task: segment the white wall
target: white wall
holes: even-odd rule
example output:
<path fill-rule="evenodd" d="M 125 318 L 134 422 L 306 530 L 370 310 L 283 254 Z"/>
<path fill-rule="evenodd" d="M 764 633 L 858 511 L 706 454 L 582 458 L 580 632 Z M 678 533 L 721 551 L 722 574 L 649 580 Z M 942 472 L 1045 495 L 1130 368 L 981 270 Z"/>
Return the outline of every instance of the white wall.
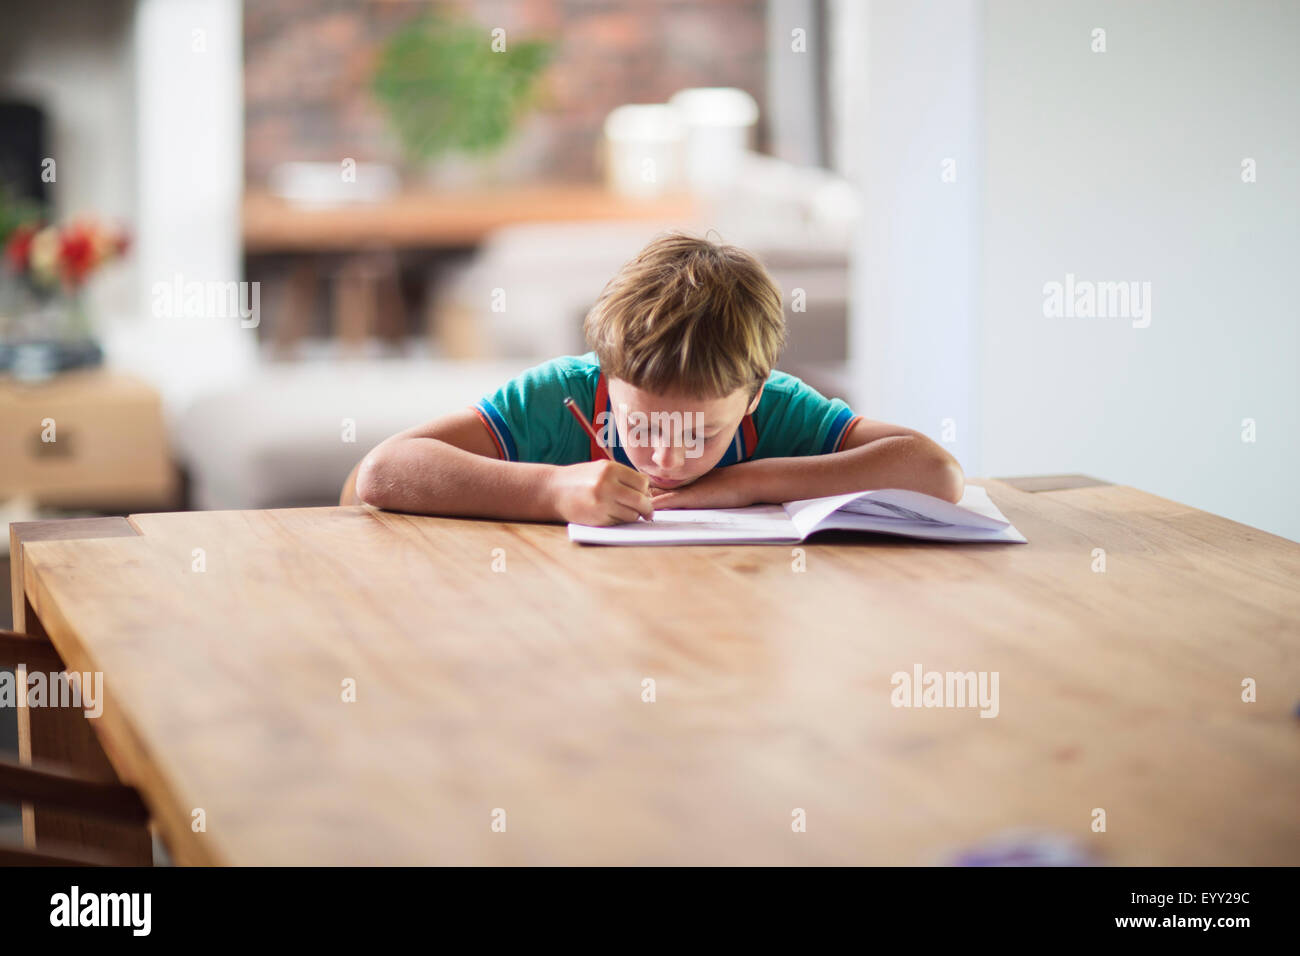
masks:
<path fill-rule="evenodd" d="M 857 248 L 852 348 L 863 413 L 939 433 L 939 418 L 956 417 L 959 441 L 953 448 L 969 474 L 992 476 L 1079 472 L 1139 488 L 1300 540 L 1294 476 L 1300 472 L 1300 312 L 1290 288 L 1300 254 L 1300 4 L 1276 0 L 1146 0 L 1140 2 L 989 0 L 985 3 L 873 0 L 856 48 L 868 62 L 857 138 L 869 214 Z M 1134 318 L 1050 318 L 1044 315 L 1044 286 L 1069 274 L 1081 280 L 1150 282 L 1150 325 L 1135 329 Z M 941 154 L 958 159 L 958 184 L 939 184 L 934 168 Z M 1258 182 L 1242 183 L 1241 162 L 1256 160 Z M 1092 53 L 1093 28 L 1106 30 L 1106 53 Z M 1256 420 L 1256 442 L 1241 441 L 1246 418 Z"/>
<path fill-rule="evenodd" d="M 839 42 L 836 49 L 866 61 L 856 67 L 868 87 L 857 96 L 858 127 L 846 130 L 854 145 L 841 161 L 858 171 L 865 209 L 853 263 L 850 346 L 857 413 L 915 428 L 941 441 L 950 427 L 946 444 L 970 474 L 980 474 L 978 366 L 979 305 L 980 115 L 982 79 L 979 41 L 983 6 L 976 0 L 930 0 L 877 2 L 866 16 L 839 17 L 837 29 L 867 31 L 856 43 Z M 945 181 L 945 161 L 952 160 L 956 181 Z"/>
<path fill-rule="evenodd" d="M 987 170 L 983 219 L 982 441 L 984 471 L 997 475 L 1079 471 L 1123 483 L 1300 540 L 1295 476 L 1300 472 L 1300 318 L 1293 289 L 1300 256 L 1300 3 L 1199 0 L 1047 4 L 1025 0 L 991 0 L 986 14 Z M 1069 273 L 1093 280 L 1138 280 L 1151 282 L 1151 325 L 1138 329 L 1125 319 L 1044 318 L 1042 286 Z M 1258 182 L 1241 183 L 1242 158 L 1257 160 Z M 1105 28 L 1107 52 L 1091 53 L 1091 30 Z M 1241 441 L 1243 418 L 1257 420 L 1257 442 Z"/>

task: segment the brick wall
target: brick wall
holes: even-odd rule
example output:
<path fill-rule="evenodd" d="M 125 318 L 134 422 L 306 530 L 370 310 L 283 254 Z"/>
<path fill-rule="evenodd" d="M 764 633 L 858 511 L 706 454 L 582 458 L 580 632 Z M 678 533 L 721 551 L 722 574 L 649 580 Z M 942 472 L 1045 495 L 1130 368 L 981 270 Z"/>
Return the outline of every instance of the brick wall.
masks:
<path fill-rule="evenodd" d="M 739 86 L 764 104 L 764 0 L 483 0 L 443 4 L 471 15 L 489 31 L 498 26 L 517 37 L 540 34 L 556 43 L 553 60 L 542 82 L 542 104 L 522 124 L 497 161 L 505 179 L 590 180 L 599 177 L 597 150 L 602 122 L 610 109 L 628 102 L 661 102 L 681 88 L 693 86 Z M 400 162 L 400 153 L 368 88 L 375 52 L 389 34 L 427 8 L 414 0 L 245 0 L 245 163 L 248 184 L 260 185 L 276 162 L 297 159 L 336 161 L 347 155 L 361 161 Z"/>

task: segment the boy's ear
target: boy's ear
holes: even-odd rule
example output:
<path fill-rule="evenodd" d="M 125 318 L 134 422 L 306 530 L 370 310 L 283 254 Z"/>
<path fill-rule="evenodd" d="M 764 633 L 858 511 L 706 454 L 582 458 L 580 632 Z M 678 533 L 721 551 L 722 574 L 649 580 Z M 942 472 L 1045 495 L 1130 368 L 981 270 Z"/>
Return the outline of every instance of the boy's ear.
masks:
<path fill-rule="evenodd" d="M 752 400 L 745 414 L 752 414 L 756 409 L 760 401 L 764 385 L 760 384 L 758 390 L 754 395 Z"/>

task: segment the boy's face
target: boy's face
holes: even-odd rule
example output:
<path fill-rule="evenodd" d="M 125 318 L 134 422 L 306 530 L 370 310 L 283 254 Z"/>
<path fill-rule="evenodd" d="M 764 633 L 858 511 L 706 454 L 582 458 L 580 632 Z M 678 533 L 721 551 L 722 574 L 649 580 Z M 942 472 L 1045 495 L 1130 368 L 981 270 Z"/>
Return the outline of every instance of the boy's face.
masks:
<path fill-rule="evenodd" d="M 750 400 L 749 389 L 739 389 L 722 398 L 703 400 L 686 396 L 657 393 L 639 389 L 620 379 L 610 378 L 609 395 L 620 442 L 633 465 L 648 476 L 655 487 L 669 489 L 680 487 L 709 472 L 726 452 L 745 415 L 753 412 L 761 397 L 761 391 Z"/>

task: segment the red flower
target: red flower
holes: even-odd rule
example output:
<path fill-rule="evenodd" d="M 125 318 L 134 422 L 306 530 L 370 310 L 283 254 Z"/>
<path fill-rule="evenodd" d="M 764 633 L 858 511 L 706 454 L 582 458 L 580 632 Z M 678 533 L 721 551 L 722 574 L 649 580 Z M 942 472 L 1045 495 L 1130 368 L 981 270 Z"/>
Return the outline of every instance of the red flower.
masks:
<path fill-rule="evenodd" d="M 95 238 L 93 229 L 84 224 L 72 224 L 65 229 L 60 236 L 59 260 L 63 277 L 66 283 L 72 286 L 79 286 L 96 264 Z"/>
<path fill-rule="evenodd" d="M 5 258 L 11 269 L 17 272 L 25 272 L 28 267 L 31 243 L 32 239 L 38 230 L 37 225 L 33 224 L 18 226 L 11 234 L 5 250 Z"/>

